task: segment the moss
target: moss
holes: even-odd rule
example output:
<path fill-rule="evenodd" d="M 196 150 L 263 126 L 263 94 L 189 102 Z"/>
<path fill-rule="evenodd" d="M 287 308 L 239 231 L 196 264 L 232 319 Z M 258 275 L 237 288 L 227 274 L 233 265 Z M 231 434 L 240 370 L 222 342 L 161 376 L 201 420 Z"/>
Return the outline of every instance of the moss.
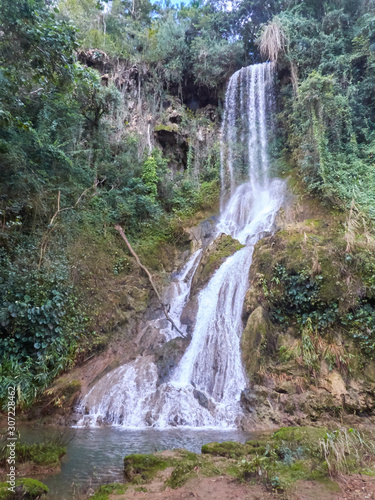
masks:
<path fill-rule="evenodd" d="M 156 133 L 157 132 L 159 131 L 174 132 L 178 132 L 178 126 L 175 124 L 166 125 L 162 124 L 157 124 L 154 129 Z"/>
<path fill-rule="evenodd" d="M 320 439 L 322 439 L 328 431 L 328 429 L 324 427 L 300 426 L 302 427 L 284 427 L 280 429 L 273 434 L 273 440 L 278 442 L 282 441 L 289 442 L 300 445 L 318 445 Z"/>
<path fill-rule="evenodd" d="M 178 463 L 173 470 L 170 477 L 166 480 L 165 484 L 170 487 L 174 489 L 182 486 L 189 479 L 194 476 L 194 470 L 198 466 L 199 462 L 196 457 L 191 457 L 183 460 Z"/>
<path fill-rule="evenodd" d="M 25 498 L 26 497 L 33 498 L 37 498 L 44 494 L 48 493 L 49 489 L 48 487 L 39 481 L 29 478 L 26 478 L 16 481 L 16 485 L 22 485 Z"/>
<path fill-rule="evenodd" d="M 214 273 L 227 258 L 232 255 L 243 247 L 243 245 L 228 235 L 222 234 L 207 248 L 198 267 L 193 279 L 192 288 L 195 293 L 205 285 Z"/>
<path fill-rule="evenodd" d="M 47 486 L 37 480 L 29 478 L 17 479 L 15 487 L 17 491 L 17 498 L 26 498 L 31 500 L 39 498 L 48 493 L 49 490 Z M 10 500 L 16 497 L 11 490 L 10 492 L 8 483 L 4 482 L 0 484 L 0 500 Z"/>
<path fill-rule="evenodd" d="M 17 442 L 16 445 L 16 455 L 19 462 L 31 462 L 37 465 L 48 466 L 59 466 L 61 457 L 66 454 L 66 448 L 51 442 L 42 443 L 24 444 Z"/>
<path fill-rule="evenodd" d="M 164 470 L 168 465 L 167 461 L 154 455 L 148 454 L 135 454 L 124 457 L 124 476 L 126 481 L 138 484 L 152 480 L 154 478 L 158 471 Z"/>
<path fill-rule="evenodd" d="M 127 486 L 119 483 L 111 483 L 113 484 L 103 485 L 96 491 L 94 495 L 90 497 L 91 499 L 92 500 L 108 500 L 110 494 L 116 494 L 120 495 L 125 493 L 127 489 Z"/>
<path fill-rule="evenodd" d="M 73 380 L 67 384 L 63 389 L 66 396 L 69 397 L 73 395 L 81 390 L 81 384 L 79 380 Z"/>
<path fill-rule="evenodd" d="M 230 441 L 221 443 L 214 442 L 203 445 L 201 450 L 203 454 L 208 454 L 214 456 L 218 456 L 232 458 L 237 458 L 242 456 L 246 454 L 246 450 L 247 450 L 246 446 L 237 442 Z"/>
<path fill-rule="evenodd" d="M 305 222 L 306 225 L 313 228 L 318 229 L 322 228 L 325 226 L 325 222 L 323 220 L 317 219 L 306 219 Z"/>
<path fill-rule="evenodd" d="M 260 306 L 254 310 L 249 317 L 241 339 L 241 346 L 244 365 L 249 377 L 251 377 L 259 370 L 261 362 L 264 361 L 265 350 L 267 350 L 267 341 L 270 325 L 263 308 Z"/>
<path fill-rule="evenodd" d="M 262 455 L 266 452 L 267 446 L 267 444 L 269 440 L 266 436 L 264 439 L 253 440 L 246 442 L 246 447 L 247 453 L 251 455 L 255 454 L 258 455 Z"/>
<path fill-rule="evenodd" d="M 1 482 L 0 485 L 0 500 L 8 500 L 10 497 L 10 493 L 8 489 L 9 485 L 5 482 Z"/>
<path fill-rule="evenodd" d="M 182 451 L 181 456 L 176 459 L 172 460 L 172 464 L 174 467 L 170 477 L 165 481 L 165 485 L 174 488 L 180 487 L 191 478 L 197 475 L 198 470 L 200 475 L 209 477 L 221 475 L 224 471 L 224 469 L 218 467 L 210 458 L 190 452 Z M 212 444 L 218 444 L 217 442 Z"/>

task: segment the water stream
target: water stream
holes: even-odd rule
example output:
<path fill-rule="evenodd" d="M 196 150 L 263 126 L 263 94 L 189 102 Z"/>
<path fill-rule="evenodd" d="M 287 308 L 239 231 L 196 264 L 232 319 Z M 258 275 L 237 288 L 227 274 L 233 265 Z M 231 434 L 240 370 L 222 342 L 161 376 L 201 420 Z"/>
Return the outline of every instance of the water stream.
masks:
<path fill-rule="evenodd" d="M 243 326 L 241 317 L 255 242 L 273 228 L 275 217 L 283 201 L 285 189 L 284 182 L 271 176 L 268 149 L 268 135 L 272 129 L 272 114 L 274 103 L 274 69 L 271 63 L 263 63 L 243 68 L 231 77 L 227 90 L 222 128 L 221 173 L 222 187 L 220 216 L 216 234 L 225 233 L 240 241 L 245 246 L 224 261 L 198 296 L 198 311 L 191 341 L 178 365 L 167 382 L 159 384 L 157 368 L 151 356 L 140 356 L 135 360 L 112 371 L 96 383 L 81 402 L 78 410 L 82 415 L 77 426 L 97 426 L 105 423 L 126 428 L 144 428 L 167 429 L 178 426 L 193 428 L 236 429 L 242 418 L 240 402 L 241 393 L 248 385 L 241 361 L 240 342 Z M 181 314 L 189 299 L 192 277 L 197 268 L 201 255 L 199 251 L 194 254 L 168 290 L 172 317 L 182 329 L 186 328 L 180 321 Z M 179 334 L 167 326 L 158 328 L 167 341 Z"/>
<path fill-rule="evenodd" d="M 247 433 L 237 430 L 226 431 L 200 430 L 192 430 L 177 428 L 165 430 L 152 429 L 136 430 L 108 427 L 100 428 L 66 429 L 46 427 L 39 427 L 21 426 L 17 429 L 21 432 L 22 441 L 30 443 L 56 438 L 63 431 L 65 440 L 72 439 L 67 446 L 67 454 L 62 458 L 61 470 L 57 474 L 36 477 L 50 488 L 48 496 L 49 500 L 70 500 L 83 497 L 73 494 L 88 488 L 96 489 L 99 485 L 118 481 L 123 483 L 123 462 L 124 456 L 134 453 L 150 453 L 178 448 L 183 448 L 196 453 L 200 453 L 202 445 L 212 441 L 221 442 L 230 440 L 244 442 L 249 439 L 254 438 L 254 434 Z"/>

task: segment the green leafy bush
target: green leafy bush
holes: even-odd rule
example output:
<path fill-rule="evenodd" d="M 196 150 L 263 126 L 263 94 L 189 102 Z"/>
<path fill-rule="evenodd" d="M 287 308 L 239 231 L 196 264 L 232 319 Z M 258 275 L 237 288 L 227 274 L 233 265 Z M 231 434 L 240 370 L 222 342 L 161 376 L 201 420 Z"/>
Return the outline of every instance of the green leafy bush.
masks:
<path fill-rule="evenodd" d="M 21 255 L 16 261 L 12 262 L 6 254 L 2 251 L 0 270 L 0 344 L 1 348 L 0 379 L 0 399 L 6 400 L 8 386 L 17 386 L 19 402 L 30 403 L 37 393 L 43 390 L 49 382 L 67 366 L 74 358 L 76 343 L 84 324 L 73 285 L 70 281 L 66 263 L 56 261 L 53 270 L 44 267 L 40 269 L 36 268 L 25 255 Z"/>

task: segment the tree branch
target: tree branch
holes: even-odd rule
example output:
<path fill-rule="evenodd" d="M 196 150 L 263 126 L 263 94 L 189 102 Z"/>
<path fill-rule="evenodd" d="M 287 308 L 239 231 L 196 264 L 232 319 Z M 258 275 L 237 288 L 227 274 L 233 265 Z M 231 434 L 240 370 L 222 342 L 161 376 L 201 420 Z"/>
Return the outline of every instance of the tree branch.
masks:
<path fill-rule="evenodd" d="M 48 240 L 50 233 L 54 230 L 55 226 L 55 220 L 59 214 L 65 211 L 71 210 L 76 208 L 81 201 L 85 194 L 92 189 L 95 189 L 99 184 L 103 183 L 106 178 L 105 177 L 102 181 L 97 181 L 91 186 L 82 192 L 74 205 L 69 207 L 64 208 L 60 208 L 61 193 L 60 189 L 58 192 L 57 203 L 57 209 L 50 221 L 48 225 L 47 231 L 45 233 L 42 238 L 39 261 L 38 268 L 39 270 L 42 264 L 45 253 L 47 246 Z"/>
<path fill-rule="evenodd" d="M 169 315 L 167 307 L 163 302 L 160 294 L 155 285 L 151 274 L 147 268 L 142 264 L 138 256 L 131 246 L 121 226 L 116 224 L 115 228 L 119 233 L 123 240 L 124 240 L 127 247 L 131 254 L 135 259 L 139 267 L 145 272 L 152 287 L 163 309 L 166 318 L 171 324 L 173 329 L 174 327 L 182 337 L 186 338 L 186 336 L 177 326 Z"/>

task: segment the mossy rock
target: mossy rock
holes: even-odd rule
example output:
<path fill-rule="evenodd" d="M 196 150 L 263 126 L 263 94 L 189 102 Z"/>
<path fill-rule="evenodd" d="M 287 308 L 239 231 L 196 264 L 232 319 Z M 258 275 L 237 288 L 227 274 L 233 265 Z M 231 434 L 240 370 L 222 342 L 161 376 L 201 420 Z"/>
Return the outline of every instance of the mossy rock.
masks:
<path fill-rule="evenodd" d="M 194 469 L 203 465 L 202 461 L 198 455 L 192 452 L 188 452 L 184 450 L 182 456 L 175 460 L 173 465 L 175 466 L 172 472 L 170 477 L 166 480 L 165 484 L 173 489 L 181 487 L 189 479 L 194 475 Z"/>
<path fill-rule="evenodd" d="M 215 272 L 225 260 L 239 250 L 244 246 L 239 241 L 234 239 L 230 236 L 222 233 L 205 251 L 192 281 L 192 293 L 195 294 L 199 292 L 208 282 Z"/>
<path fill-rule="evenodd" d="M 171 124 L 167 125 L 163 124 L 157 124 L 154 129 L 156 133 L 161 131 L 173 133 L 178 132 L 179 129 L 177 124 Z"/>
<path fill-rule="evenodd" d="M 246 446 L 237 442 L 229 441 L 221 443 L 214 442 L 203 445 L 201 449 L 202 454 L 208 454 L 214 456 L 218 456 L 232 458 L 238 458 L 246 454 Z"/>
<path fill-rule="evenodd" d="M 281 428 L 274 433 L 272 439 L 276 441 L 283 441 L 292 443 L 300 445 L 319 446 L 319 440 L 323 438 L 329 430 L 325 427 L 300 426 L 302 427 L 285 427 Z"/>
<path fill-rule="evenodd" d="M 255 440 L 251 440 L 246 442 L 246 452 L 250 455 L 256 455 L 260 456 L 264 454 L 266 452 L 268 441 L 269 443 L 269 436 Z"/>
<path fill-rule="evenodd" d="M 179 456 L 170 460 L 170 465 L 174 467 L 170 477 L 165 481 L 165 485 L 174 488 L 180 487 L 190 479 L 194 477 L 201 476 L 210 477 L 222 475 L 223 469 L 219 464 L 210 457 L 206 455 L 198 454 L 184 450 L 179 450 Z"/>
<path fill-rule="evenodd" d="M 58 445 L 52 442 L 25 444 L 18 442 L 16 444 L 16 454 L 20 462 L 31 462 L 34 464 L 44 466 L 59 466 L 61 457 L 66 454 L 66 447 Z"/>
<path fill-rule="evenodd" d="M 260 305 L 253 311 L 249 317 L 241 339 L 241 347 L 244 366 L 250 378 L 259 370 L 264 353 L 262 349 L 267 346 L 267 340 L 270 329 L 270 324 L 265 311 Z"/>
<path fill-rule="evenodd" d="M 123 484 L 117 483 L 113 483 L 111 484 L 103 485 L 96 491 L 94 495 L 89 498 L 92 500 L 107 500 L 109 499 L 109 495 L 114 494 L 120 495 L 125 493 L 127 489 L 127 486 Z"/>
<path fill-rule="evenodd" d="M 139 484 L 152 480 L 159 471 L 166 469 L 168 462 L 161 458 L 151 454 L 132 454 L 124 458 L 124 477 L 127 482 Z"/>
<path fill-rule="evenodd" d="M 16 480 L 15 493 L 9 490 L 9 484 L 5 482 L 0 484 L 0 500 L 10 500 L 15 498 L 20 499 L 26 499 L 30 500 L 40 498 L 47 494 L 49 490 L 47 486 L 37 480 L 29 478 L 25 478 Z"/>

